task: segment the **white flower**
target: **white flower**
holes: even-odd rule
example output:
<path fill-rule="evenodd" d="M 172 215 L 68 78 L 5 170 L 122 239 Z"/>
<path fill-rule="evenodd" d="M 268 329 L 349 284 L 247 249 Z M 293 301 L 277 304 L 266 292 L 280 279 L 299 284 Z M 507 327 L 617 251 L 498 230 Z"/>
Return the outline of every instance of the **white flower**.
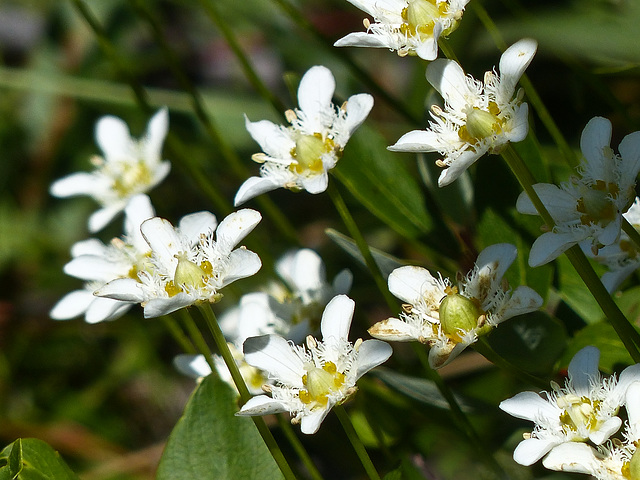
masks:
<path fill-rule="evenodd" d="M 278 125 L 266 120 L 255 122 L 246 121 L 246 127 L 255 141 L 259 143 L 264 152 L 253 155 L 253 160 L 262 164 L 259 177 L 251 177 L 243 183 L 236 194 L 234 202 L 236 206 L 260 194 L 282 187 L 296 191 L 305 190 L 313 194 L 324 192 L 328 185 L 328 171 L 335 166 L 347 142 L 356 129 L 362 124 L 373 106 L 373 97 L 367 94 L 352 95 L 340 108 L 336 108 L 331 101 L 335 88 L 335 80 L 330 70 L 322 66 L 314 66 L 306 72 L 300 83 L 298 91 L 299 110 L 288 110 L 285 114 L 291 125 L 287 126 Z"/>
<path fill-rule="evenodd" d="M 337 41 L 334 46 L 338 47 L 347 46 L 385 48 L 397 51 L 401 57 L 409 54 L 416 55 L 427 61 L 436 60 L 438 52 L 438 40 L 440 36 L 446 37 L 456 29 L 462 17 L 464 9 L 469 0 L 347 0 L 352 4 L 374 18 L 374 24 L 365 18 L 364 23 L 367 32 L 351 33 Z"/>
<path fill-rule="evenodd" d="M 270 382 L 263 372 L 247 363 L 244 359 L 243 353 L 232 343 L 228 343 L 229 348 L 248 389 L 252 395 L 257 395 L 263 392 L 262 386 Z M 196 355 L 182 354 L 174 357 L 174 365 L 179 372 L 198 380 L 211 374 L 211 369 L 203 355 Z M 220 355 L 212 355 L 216 370 L 221 379 L 237 390 L 236 386 L 224 360 Z"/>
<path fill-rule="evenodd" d="M 266 387 L 272 396 L 261 395 L 250 399 L 237 414 L 242 415 L 262 415 L 289 411 L 293 417 L 292 422 L 301 424 L 301 431 L 306 434 L 314 434 L 332 407 L 345 401 L 355 393 L 357 380 L 368 371 L 384 362 L 390 357 L 392 350 L 387 343 L 376 340 L 356 341 L 354 345 L 347 339 L 355 305 L 354 301 L 340 294 L 329 302 L 322 317 L 321 328 L 323 339 L 320 343 L 311 336 L 307 337 L 306 347 L 296 346 L 278 335 L 267 335 L 246 339 L 244 346 L 245 359 L 249 364 L 267 372 L 276 385 Z"/>
<path fill-rule="evenodd" d="M 610 147 L 612 129 L 610 121 L 601 117 L 594 117 L 588 123 L 583 131 L 581 139 L 581 149 L 585 159 L 578 169 L 579 177 L 574 177 L 559 186 L 545 183 L 535 184 L 533 187 L 555 222 L 555 226 L 552 230 L 541 235 L 533 244 L 529 259 L 529 266 L 540 266 L 556 258 L 566 250 L 579 242 L 589 239 L 593 253 L 597 254 L 600 248 L 616 243 L 620 237 L 622 215 L 633 203 L 635 196 L 635 185 L 640 166 L 640 131 L 626 136 L 619 145 L 620 155 L 616 155 Z M 516 207 L 520 213 L 536 215 L 537 211 L 526 193 L 522 193 L 518 199 Z"/>
<path fill-rule="evenodd" d="M 118 318 L 128 311 L 133 304 L 132 302 L 96 297 L 93 292 L 116 278 L 137 278 L 137 272 L 146 268 L 150 248 L 140 234 L 140 225 L 155 214 L 149 198 L 140 193 L 131 199 L 125 210 L 125 236 L 121 238 L 114 238 L 108 246 L 95 238 L 76 243 L 72 248 L 71 253 L 73 259 L 63 267 L 66 274 L 86 281 L 83 289 L 74 291 L 63 297 L 53 308 L 50 313 L 51 319 L 64 320 L 83 315 L 89 324 Z"/>
<path fill-rule="evenodd" d="M 243 209 L 229 215 L 218 226 L 215 216 L 208 212 L 199 212 L 183 217 L 176 229 L 167 220 L 157 217 L 144 221 L 140 230 L 151 251 L 150 262 L 153 266 L 137 273 L 138 278 L 119 279 L 112 281 L 97 291 L 95 295 L 143 304 L 145 318 L 157 317 L 199 302 L 216 302 L 221 298 L 220 289 L 236 280 L 255 274 L 261 268 L 261 261 L 257 254 L 242 247 L 233 249 L 261 220 L 260 214 L 255 210 Z"/>
<path fill-rule="evenodd" d="M 389 150 L 403 152 L 439 152 L 444 158 L 436 163 L 445 169 L 440 176 L 438 182 L 441 187 L 449 184 L 455 180 L 471 165 L 486 153 L 499 153 L 506 143 L 523 141 L 528 132 L 528 107 L 526 103 L 521 103 L 522 97 L 520 93 L 513 98 L 517 83 L 536 52 L 537 43 L 530 39 L 523 39 L 508 48 L 500 58 L 499 75 L 494 71 L 485 72 L 484 83 L 466 75 L 457 62 L 440 58 L 427 66 L 426 78 L 445 100 L 444 109 L 433 105 L 428 130 L 414 130 L 402 136 Z"/>
<path fill-rule="evenodd" d="M 49 189 L 52 195 L 58 197 L 67 197 L 81 195 L 91 196 L 102 207 L 89 217 L 89 231 L 98 232 L 111 221 L 123 209 L 134 195 L 147 192 L 161 182 L 170 172 L 170 162 L 161 160 L 161 149 L 168 127 L 168 110 L 164 108 L 157 112 L 149 122 L 145 136 L 138 140 L 131 138 L 127 124 L 120 119 L 112 116 L 102 117 L 96 124 L 96 141 L 104 156 L 94 156 L 92 162 L 96 168 L 92 173 L 75 173 L 54 182 Z"/>
<path fill-rule="evenodd" d="M 630 237 L 622 230 L 620 238 L 617 242 L 610 245 L 604 246 L 598 250 L 597 255 L 594 255 L 591 246 L 591 241 L 587 240 L 580 243 L 581 246 L 586 255 L 600 263 L 606 265 L 609 271 L 603 274 L 601 278 L 603 284 L 610 293 L 614 292 L 622 283 L 631 274 L 640 267 L 640 249 Z M 640 198 L 636 197 L 634 202 L 628 210 L 622 215 L 636 230 L 640 230 Z"/>
<path fill-rule="evenodd" d="M 615 439 L 595 448 L 585 443 L 564 443 L 552 449 L 543 460 L 543 465 L 547 468 L 552 470 L 590 474 L 598 480 L 634 480 L 640 476 L 640 454 L 638 454 L 637 446 L 640 439 L 640 389 L 640 382 L 636 381 L 627 387 L 625 405 L 628 417 L 623 434 L 623 440 Z"/>
<path fill-rule="evenodd" d="M 247 337 L 269 334 L 278 334 L 296 343 L 300 342 L 319 327 L 321 315 L 326 305 L 335 295 L 349 293 L 353 274 L 347 269 L 342 270 L 335 278 L 332 284 L 327 283 L 324 263 L 317 253 L 309 249 L 300 249 L 288 253 L 277 261 L 276 270 L 279 276 L 286 282 L 287 286 L 275 283 L 271 284 L 266 292 L 256 292 L 243 295 L 238 306 L 220 315 L 220 326 L 226 338 L 240 348 Z"/>
<path fill-rule="evenodd" d="M 400 267 L 391 273 L 388 280 L 389 290 L 397 297 L 406 302 L 399 318 L 391 318 L 377 323 L 369 329 L 369 333 L 376 338 L 391 341 L 408 341 L 417 340 L 430 346 L 429 361 L 432 368 L 439 368 L 450 362 L 467 347 L 500 323 L 514 316 L 533 311 L 542 306 L 542 298 L 529 287 L 520 286 L 512 293 L 502 285 L 502 277 L 517 255 L 516 247 L 509 244 L 497 244 L 486 248 L 479 255 L 474 268 L 462 281 L 458 287 L 452 286 L 450 281 L 439 276 L 435 278 L 424 268 L 413 266 Z"/>
<path fill-rule="evenodd" d="M 640 380 L 640 364 L 627 367 L 617 380 L 615 376 L 603 378 L 598 370 L 600 353 L 597 348 L 589 346 L 582 349 L 574 357 L 568 366 L 568 377 L 563 388 L 552 382 L 553 392 L 543 392 L 542 396 L 533 392 L 522 392 L 500 404 L 501 409 L 513 416 L 535 422 L 535 427 L 516 448 L 514 452 L 514 460 L 523 465 L 531 465 L 550 452 L 555 456 L 560 445 L 572 442 L 589 442 L 597 446 L 601 445 L 620 429 L 622 421 L 617 415 L 625 397 L 628 387 L 634 382 Z M 584 447 L 562 447 L 561 451 L 566 452 L 568 448 L 583 451 Z"/>

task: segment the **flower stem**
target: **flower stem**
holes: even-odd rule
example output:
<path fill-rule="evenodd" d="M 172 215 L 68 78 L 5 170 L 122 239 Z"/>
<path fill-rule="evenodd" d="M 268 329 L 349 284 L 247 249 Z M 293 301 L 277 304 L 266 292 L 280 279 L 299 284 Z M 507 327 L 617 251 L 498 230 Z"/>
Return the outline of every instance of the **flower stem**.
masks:
<path fill-rule="evenodd" d="M 223 358 L 243 402 L 245 402 L 251 398 L 251 395 L 232 355 L 214 313 L 210 303 L 198 305 L 199 309 L 207 324 L 213 337 L 219 352 Z M 288 480 L 295 480 L 296 477 L 287 462 L 272 434 L 265 422 L 263 417 L 257 416 L 251 416 L 252 419 L 270 452 L 284 476 Z"/>
<path fill-rule="evenodd" d="M 178 312 L 187 331 L 197 349 L 204 357 L 213 372 L 217 372 L 213 361 L 212 354 L 201 332 L 197 326 L 193 318 L 187 308 L 182 308 Z"/>
<path fill-rule="evenodd" d="M 180 346 L 185 353 L 192 354 L 196 353 L 197 351 L 193 344 L 178 323 L 172 316 L 168 315 L 163 315 L 161 318 L 163 322 L 172 336 Z"/>
<path fill-rule="evenodd" d="M 596 300 L 616 331 L 616 332 L 635 362 L 640 362 L 640 334 L 622 313 L 605 288 L 586 257 L 578 245 L 573 245 L 565 253 L 589 290 Z M 503 150 L 502 156 L 518 180 L 547 226 L 551 228 L 555 227 L 555 222 L 533 188 L 534 180 L 531 173 L 510 144 Z"/>
<path fill-rule="evenodd" d="M 622 217 L 622 229 L 630 238 L 635 244 L 640 249 L 640 233 L 626 218 Z"/>
<path fill-rule="evenodd" d="M 340 405 L 333 406 L 333 408 L 344 430 L 369 477 L 372 480 L 380 480 L 380 477 L 371 460 L 349 417 L 344 408 Z"/>
<path fill-rule="evenodd" d="M 388 306 L 393 311 L 397 310 L 396 302 L 388 289 L 379 267 L 372 256 L 370 249 L 356 223 L 348 209 L 337 187 L 330 183 L 328 187 L 329 195 L 349 232 L 355 241 L 368 269 L 372 275 L 378 288 L 383 295 Z"/>
<path fill-rule="evenodd" d="M 313 480 L 323 480 L 323 478 L 299 439 L 293 430 L 289 421 L 282 415 L 278 414 L 276 416 L 280 428 L 304 465 Z"/>

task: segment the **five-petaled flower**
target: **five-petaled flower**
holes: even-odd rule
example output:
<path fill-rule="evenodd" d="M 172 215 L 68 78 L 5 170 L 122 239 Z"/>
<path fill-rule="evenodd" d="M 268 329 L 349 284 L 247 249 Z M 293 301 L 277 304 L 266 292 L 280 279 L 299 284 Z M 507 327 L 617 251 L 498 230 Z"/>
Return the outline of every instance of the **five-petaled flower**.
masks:
<path fill-rule="evenodd" d="M 436 105 L 431 108 L 432 119 L 427 130 L 414 130 L 402 136 L 389 150 L 401 152 L 438 152 L 444 157 L 436 163 L 444 169 L 438 180 L 439 186 L 445 186 L 457 179 L 467 168 L 486 153 L 499 153 L 507 143 L 523 141 L 528 132 L 528 105 L 522 102 L 522 94 L 514 95 L 517 83 L 536 52 L 537 44 L 533 39 L 523 39 L 508 48 L 500 58 L 499 75 L 494 71 L 485 72 L 484 83 L 466 75 L 458 63 L 452 60 L 439 59 L 429 64 L 426 70 L 426 78 L 445 100 L 444 110 Z"/>
<path fill-rule="evenodd" d="M 374 18 L 374 24 L 367 18 L 363 22 L 367 32 L 358 32 L 349 34 L 335 42 L 334 46 L 340 47 L 347 46 L 382 48 L 386 48 L 397 51 L 399 56 L 416 55 L 425 60 L 431 61 L 436 59 L 438 54 L 438 40 L 441 36 L 446 37 L 456 29 L 462 17 L 464 9 L 469 0 L 347 0 L 352 4 Z"/>
<path fill-rule="evenodd" d="M 234 248 L 261 221 L 261 214 L 248 208 L 231 213 L 218 226 L 215 216 L 208 212 L 199 212 L 182 217 L 177 229 L 167 220 L 157 217 L 145 221 L 141 226 L 141 232 L 151 251 L 148 267 L 137 273 L 137 278 L 121 278 L 108 283 L 97 291 L 95 295 L 142 304 L 145 318 L 157 317 L 200 302 L 216 302 L 221 298 L 220 289 L 239 279 L 254 275 L 261 268 L 261 261 L 257 254 L 243 247 Z"/>
<path fill-rule="evenodd" d="M 475 267 L 458 285 L 453 287 L 449 279 L 435 278 L 424 268 L 413 266 L 400 267 L 392 272 L 388 279 L 389 291 L 406 303 L 399 318 L 389 318 L 372 326 L 368 331 L 373 337 L 390 341 L 408 341 L 417 340 L 430 346 L 429 361 L 432 368 L 439 368 L 450 362 L 467 347 L 500 323 L 514 316 L 534 311 L 542 305 L 542 298 L 528 286 L 520 286 L 512 293 L 503 286 L 502 277 L 517 255 L 516 247 L 509 244 L 495 244 L 483 250 L 478 257 Z"/>
<path fill-rule="evenodd" d="M 603 379 L 598 369 L 600 352 L 596 347 L 588 346 L 579 351 L 570 362 L 568 369 L 568 377 L 563 388 L 552 381 L 552 392 L 544 392 L 542 396 L 534 392 L 522 392 L 500 403 L 500 408 L 513 416 L 534 422 L 536 426 L 514 450 L 514 460 L 523 465 L 531 465 L 548 454 L 543 463 L 546 467 L 558 460 L 558 448 L 565 453 L 574 447 L 560 447 L 564 444 L 580 444 L 589 449 L 585 441 L 599 447 L 621 428 L 622 420 L 617 415 L 630 385 L 640 380 L 640 364 L 627 367 L 620 375 L 618 379 L 614 376 Z M 634 403 L 638 403 L 635 397 Z"/>
<path fill-rule="evenodd" d="M 354 301 L 343 295 L 338 295 L 329 302 L 323 314 L 321 323 L 322 341 L 318 341 L 312 336 L 307 337 L 306 346 L 297 346 L 277 335 L 267 335 L 248 338 L 243 345 L 247 363 L 267 372 L 270 379 L 275 380 L 275 385 L 264 387 L 272 396 L 262 395 L 251 398 L 237 414 L 242 415 L 262 415 L 275 413 L 290 412 L 293 417 L 292 422 L 301 424 L 301 431 L 306 434 L 315 434 L 328 413 L 334 405 L 343 403 L 356 392 L 356 381 L 367 372 L 387 360 L 393 352 L 387 343 L 376 340 L 358 340 L 353 344 L 347 340 L 355 305 Z"/>
<path fill-rule="evenodd" d="M 634 203 L 636 178 L 640 169 L 640 132 L 635 132 L 626 136 L 619 145 L 620 155 L 616 155 L 610 146 L 612 129 L 610 121 L 601 117 L 595 117 L 588 122 L 581 135 L 581 149 L 585 159 L 577 170 L 579 175 L 560 185 L 541 183 L 533 185 L 535 191 L 555 222 L 553 228 L 536 239 L 532 247 L 529 258 L 529 266 L 539 266 L 549 262 L 577 243 L 589 240 L 594 256 L 602 247 L 616 243 L 620 237 L 622 215 Z M 516 208 L 521 213 L 534 215 L 538 213 L 528 195 L 523 192 L 518 199 Z"/>
<path fill-rule="evenodd" d="M 132 198 L 125 209 L 125 234 L 123 238 L 113 238 L 108 246 L 97 239 L 90 239 L 74 244 L 71 250 L 72 260 L 65 265 L 64 270 L 67 274 L 85 281 L 83 289 L 73 291 L 63 297 L 53 308 L 50 313 L 51 319 L 64 320 L 83 315 L 87 323 L 96 323 L 116 319 L 125 314 L 133 306 L 132 302 L 94 296 L 95 291 L 114 279 L 121 278 L 137 278 L 137 272 L 146 268 L 149 256 L 149 247 L 140 233 L 140 225 L 156 214 L 148 196 L 141 193 Z"/>
<path fill-rule="evenodd" d="M 296 191 L 305 190 L 313 194 L 324 192 L 328 185 L 328 172 L 336 165 L 348 140 L 354 132 L 364 121 L 373 106 L 373 97 L 367 94 L 352 95 L 340 108 L 336 108 L 331 101 L 335 88 L 335 80 L 330 70 L 322 66 L 314 66 L 306 72 L 299 85 L 298 98 L 300 109 L 288 110 L 285 114 L 291 126 L 278 125 L 266 120 L 255 122 L 246 121 L 246 127 L 250 134 L 260 145 L 264 153 L 253 154 L 253 160 L 261 164 L 260 177 L 250 177 L 240 187 L 233 202 L 237 206 L 260 194 L 282 187 Z"/>
<path fill-rule="evenodd" d="M 92 162 L 96 168 L 91 174 L 85 172 L 72 174 L 56 181 L 50 187 L 51 194 L 57 197 L 67 197 L 79 195 L 91 196 L 102 207 L 90 216 L 88 224 L 90 232 L 97 232 L 107 225 L 116 215 L 124 209 L 131 198 L 137 194 L 147 192 L 161 182 L 169 173 L 171 166 L 170 162 L 161 160 L 162 145 L 168 129 L 168 110 L 164 108 L 156 113 L 149 122 L 145 136 L 138 140 L 131 138 L 127 124 L 115 116 L 103 116 L 96 124 L 96 141 L 104 156 L 94 156 Z"/>

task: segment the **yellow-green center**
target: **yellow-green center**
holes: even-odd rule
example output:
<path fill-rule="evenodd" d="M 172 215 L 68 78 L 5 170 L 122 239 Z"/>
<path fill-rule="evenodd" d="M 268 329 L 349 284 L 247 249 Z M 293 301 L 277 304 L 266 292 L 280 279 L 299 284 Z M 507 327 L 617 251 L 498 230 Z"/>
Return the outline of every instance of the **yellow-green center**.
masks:
<path fill-rule="evenodd" d="M 307 390 L 300 390 L 299 395 L 300 400 L 306 404 L 310 404 L 314 403 L 323 406 L 327 405 L 329 395 L 343 387 L 345 382 L 345 375 L 337 371 L 336 365 L 332 362 L 327 362 L 320 368 L 310 365 L 307 366 L 307 373 L 303 376 L 302 381 Z"/>
<path fill-rule="evenodd" d="M 467 112 L 466 124 L 458 130 L 458 134 L 461 140 L 473 145 L 478 143 L 478 141 L 493 135 L 499 134 L 503 132 L 504 120 L 499 118 L 500 110 L 495 102 L 490 102 L 487 110 L 483 110 L 476 107 Z"/>
<path fill-rule="evenodd" d="M 295 147 L 290 152 L 296 163 L 291 164 L 290 169 L 298 174 L 308 173 L 311 174 L 318 174 L 324 171 L 324 167 L 322 157 L 324 154 L 332 152 L 339 153 L 339 149 L 333 140 L 329 138 L 323 139 L 321 134 L 317 133 L 313 135 L 302 135 L 297 139 Z"/>
<path fill-rule="evenodd" d="M 184 287 L 190 287 L 198 289 L 206 286 L 207 281 L 210 277 L 213 271 L 212 264 L 208 261 L 204 261 L 199 265 L 188 259 L 186 253 L 181 253 L 176 255 L 178 262 L 175 272 L 173 281 L 166 282 L 165 290 L 170 297 L 184 291 Z"/>
<path fill-rule="evenodd" d="M 448 295 L 441 301 L 439 309 L 439 317 L 443 332 L 453 341 L 456 343 L 462 342 L 462 336 L 471 330 L 478 327 L 478 321 L 482 314 L 481 310 L 473 300 L 459 294 L 457 287 L 449 287 L 445 290 Z"/>
<path fill-rule="evenodd" d="M 560 416 L 560 420 L 563 430 L 567 433 L 577 434 L 581 426 L 591 430 L 599 428 L 601 422 L 598 420 L 597 415 L 600 408 L 600 402 L 591 400 L 590 398 L 573 394 L 569 394 L 558 397 L 557 404 L 563 411 Z"/>
<path fill-rule="evenodd" d="M 125 198 L 144 189 L 152 180 L 152 174 L 147 165 L 144 161 L 139 160 L 136 162 L 130 162 L 121 164 L 121 169 L 114 181 L 112 187 L 120 198 Z"/>
<path fill-rule="evenodd" d="M 410 0 L 407 6 L 402 11 L 401 15 L 405 23 L 401 25 L 400 30 L 403 34 L 424 36 L 429 37 L 433 35 L 433 31 L 436 20 L 447 13 L 447 6 L 446 2 L 442 2 L 437 6 L 435 0 Z"/>

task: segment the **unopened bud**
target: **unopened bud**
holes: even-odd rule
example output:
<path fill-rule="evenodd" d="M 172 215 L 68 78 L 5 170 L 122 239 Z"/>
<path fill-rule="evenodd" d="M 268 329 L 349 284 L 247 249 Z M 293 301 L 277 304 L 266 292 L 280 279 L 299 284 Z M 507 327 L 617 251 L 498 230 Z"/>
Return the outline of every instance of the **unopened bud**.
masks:
<path fill-rule="evenodd" d="M 174 282 L 175 286 L 182 285 L 197 287 L 204 287 L 205 285 L 204 279 L 205 273 L 200 267 L 193 262 L 187 259 L 187 255 L 183 253 L 176 256 L 178 263 L 174 277 Z"/>
<path fill-rule="evenodd" d="M 476 304 L 471 300 L 458 293 L 453 293 L 447 295 L 442 301 L 439 308 L 439 316 L 443 332 L 455 341 L 461 341 L 461 336 L 478 326 L 478 319 L 481 314 L 480 310 Z"/>

